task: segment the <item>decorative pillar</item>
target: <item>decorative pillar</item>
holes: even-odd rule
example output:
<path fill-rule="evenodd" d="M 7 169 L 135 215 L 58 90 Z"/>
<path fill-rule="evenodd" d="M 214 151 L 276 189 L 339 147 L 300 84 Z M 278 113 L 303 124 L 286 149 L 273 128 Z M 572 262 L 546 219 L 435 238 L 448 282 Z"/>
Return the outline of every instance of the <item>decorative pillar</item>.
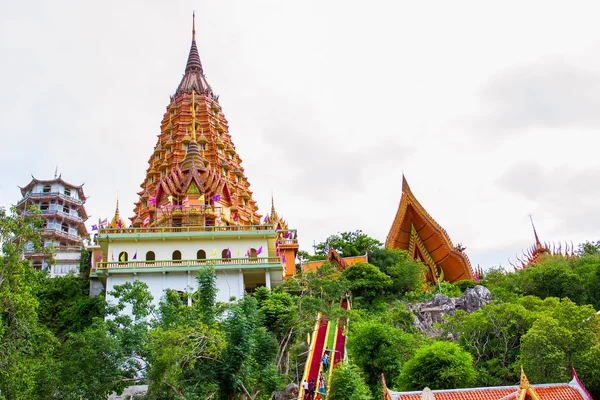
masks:
<path fill-rule="evenodd" d="M 271 287 L 271 278 L 270 271 L 268 270 L 266 270 L 265 275 L 265 282 L 266 286 L 270 291 Z"/>

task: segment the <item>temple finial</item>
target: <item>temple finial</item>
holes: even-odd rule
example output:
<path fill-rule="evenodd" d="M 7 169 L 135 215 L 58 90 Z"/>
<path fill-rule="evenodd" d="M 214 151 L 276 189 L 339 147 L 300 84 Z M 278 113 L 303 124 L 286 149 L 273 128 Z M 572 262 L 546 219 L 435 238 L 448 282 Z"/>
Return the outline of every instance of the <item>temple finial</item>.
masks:
<path fill-rule="evenodd" d="M 195 11 L 193 11 L 193 22 L 192 37 L 192 41 L 195 41 Z"/>
<path fill-rule="evenodd" d="M 534 223 L 531 212 L 529 215 L 529 216 L 532 226 L 535 238 L 536 246 L 542 247 L 540 246 L 542 246 L 540 241 L 539 240 Z"/>

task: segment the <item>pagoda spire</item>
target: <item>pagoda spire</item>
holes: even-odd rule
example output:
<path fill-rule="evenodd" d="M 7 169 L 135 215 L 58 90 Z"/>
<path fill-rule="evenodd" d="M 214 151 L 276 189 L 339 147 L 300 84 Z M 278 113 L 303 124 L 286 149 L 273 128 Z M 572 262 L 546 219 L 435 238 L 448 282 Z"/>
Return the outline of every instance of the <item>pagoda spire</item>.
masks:
<path fill-rule="evenodd" d="M 192 41 L 192 42 L 186 66 L 185 73 L 192 71 L 198 70 L 202 75 L 203 73 L 202 65 L 201 63 L 198 50 L 196 45 L 195 30 L 195 11 L 193 14 Z"/>
<path fill-rule="evenodd" d="M 541 248 L 542 246 L 542 245 L 539 239 L 534 223 L 532 216 L 532 214 L 529 214 L 529 216 L 532 226 L 534 234 L 536 246 L 537 248 Z"/>

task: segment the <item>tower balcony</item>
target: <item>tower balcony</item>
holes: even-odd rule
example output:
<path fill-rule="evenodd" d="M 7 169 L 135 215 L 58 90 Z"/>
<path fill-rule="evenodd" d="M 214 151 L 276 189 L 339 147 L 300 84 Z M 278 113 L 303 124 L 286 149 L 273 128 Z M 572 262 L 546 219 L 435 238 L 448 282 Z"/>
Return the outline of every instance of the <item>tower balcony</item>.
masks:
<path fill-rule="evenodd" d="M 280 248 L 284 249 L 285 248 L 293 248 L 298 249 L 299 246 L 297 236 L 297 229 L 289 229 L 287 230 L 277 230 L 277 240 Z"/>
<path fill-rule="evenodd" d="M 123 261 L 97 262 L 96 267 L 90 272 L 98 276 L 107 276 L 110 274 L 127 274 L 167 272 L 190 271 L 198 270 L 207 265 L 211 265 L 217 270 L 227 270 L 252 269 L 259 270 L 270 269 L 281 270 L 281 259 L 278 255 L 271 257 L 222 258 L 218 258 L 187 260 L 179 260 Z"/>
<path fill-rule="evenodd" d="M 177 236 L 220 236 L 224 237 L 233 236 L 266 236 L 275 237 L 275 231 L 273 225 L 240 225 L 218 226 L 206 225 L 202 226 L 186 225 L 163 225 L 159 226 L 134 228 L 100 228 L 98 239 L 111 238 L 111 239 L 132 237 L 132 235 L 137 238 L 150 238 L 162 235 Z"/>
<path fill-rule="evenodd" d="M 17 204 L 17 208 L 24 203 L 29 199 L 38 199 L 42 200 L 45 199 L 49 199 L 60 198 L 74 205 L 82 206 L 84 202 L 80 200 L 70 196 L 64 194 L 59 192 L 47 192 L 43 193 L 27 193 Z"/>

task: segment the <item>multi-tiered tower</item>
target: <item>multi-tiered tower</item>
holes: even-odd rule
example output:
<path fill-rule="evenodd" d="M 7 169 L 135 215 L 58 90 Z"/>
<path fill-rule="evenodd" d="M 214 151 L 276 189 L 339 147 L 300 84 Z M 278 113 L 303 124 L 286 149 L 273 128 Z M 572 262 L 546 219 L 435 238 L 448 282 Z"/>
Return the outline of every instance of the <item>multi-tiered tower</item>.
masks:
<path fill-rule="evenodd" d="M 183 77 L 170 101 L 162 120 L 160 133 L 148 165 L 130 227 L 125 227 L 117 210 L 110 224 L 99 229 L 98 246 L 95 250 L 91 277 L 99 279 L 108 292 L 116 285 L 136 279 L 145 282 L 156 301 L 161 298 L 165 289 L 172 289 L 183 292 L 196 290 L 195 272 L 208 264 L 213 265 L 217 274 L 218 300 L 227 301 L 233 297 L 239 298 L 259 286 L 270 287 L 281 283 L 285 276 L 295 274 L 295 260 L 298 249 L 296 231 L 288 229 L 287 223 L 278 215 L 272 203 L 271 213 L 264 218 L 260 215 L 242 166 L 242 161 L 233 144 L 218 98 L 206 80 L 195 41 L 195 27 L 193 27 L 191 47 Z"/>
<path fill-rule="evenodd" d="M 192 43 L 183 77 L 168 105 L 161 124 L 161 132 L 154 150 L 149 159 L 145 178 L 141 185 L 140 198 L 134 210 L 136 215 L 131 219 L 134 227 L 155 226 L 167 223 L 215 226 L 242 225 L 254 225 L 260 223 L 257 204 L 252 198 L 252 192 L 229 132 L 228 123 L 222 111 L 219 100 L 206 80 L 196 45 L 194 25 L 192 36 Z"/>
<path fill-rule="evenodd" d="M 49 263 L 49 256 L 35 251 L 31 242 L 24 256 L 38 269 L 47 269 L 52 277 L 65 275 L 71 272 L 77 274 L 79 270 L 80 255 L 84 239 L 89 236 L 84 223 L 88 218 L 84 205 L 86 200 L 83 190 L 83 185 L 76 186 L 65 182 L 60 176 L 50 180 L 39 180 L 32 176 L 32 181 L 21 189 L 22 198 L 16 206 L 18 213 L 26 213 L 29 206 L 35 206 L 41 211 L 41 215 L 45 222 L 45 226 L 41 231 L 44 246 L 53 248 L 54 265 Z"/>

